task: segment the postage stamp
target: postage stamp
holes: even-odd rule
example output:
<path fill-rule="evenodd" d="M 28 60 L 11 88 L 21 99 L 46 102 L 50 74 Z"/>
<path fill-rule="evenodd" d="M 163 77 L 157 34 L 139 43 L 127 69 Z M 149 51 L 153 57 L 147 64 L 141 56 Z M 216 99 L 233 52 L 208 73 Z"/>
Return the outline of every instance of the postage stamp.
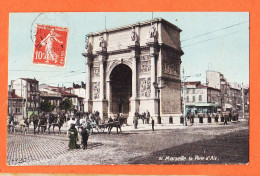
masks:
<path fill-rule="evenodd" d="M 34 45 L 33 60 L 33 64 L 43 64 L 55 66 L 60 67 L 64 67 L 66 62 L 66 52 L 67 46 L 68 32 L 68 28 L 52 26 L 44 25 L 40 25 L 38 24 L 37 26 Z"/>

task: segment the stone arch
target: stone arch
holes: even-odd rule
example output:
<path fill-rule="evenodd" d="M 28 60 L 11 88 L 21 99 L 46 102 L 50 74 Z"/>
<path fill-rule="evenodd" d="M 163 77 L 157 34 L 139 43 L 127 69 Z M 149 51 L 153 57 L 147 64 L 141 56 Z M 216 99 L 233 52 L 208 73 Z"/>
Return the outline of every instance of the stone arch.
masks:
<path fill-rule="evenodd" d="M 116 114 L 121 113 L 127 116 L 129 116 L 130 108 L 130 100 L 132 96 L 132 70 L 128 65 L 124 63 L 119 63 L 121 64 L 116 65 L 111 72 L 109 78 L 110 78 L 109 85 L 109 108 L 110 108 L 109 112 L 113 114 Z"/>
<path fill-rule="evenodd" d="M 113 69 L 117 66 L 121 64 L 123 64 L 127 65 L 133 72 L 132 67 L 132 60 L 130 59 L 122 59 L 120 60 L 115 60 L 110 62 L 110 64 L 108 64 L 106 74 L 106 80 L 109 81 L 110 79 L 110 75 Z"/>

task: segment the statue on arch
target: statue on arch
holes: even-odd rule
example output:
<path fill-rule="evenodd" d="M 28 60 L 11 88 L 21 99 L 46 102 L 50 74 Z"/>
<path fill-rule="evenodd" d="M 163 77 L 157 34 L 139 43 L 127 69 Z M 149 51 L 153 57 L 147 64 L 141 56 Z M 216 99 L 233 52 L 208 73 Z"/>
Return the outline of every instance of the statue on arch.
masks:
<path fill-rule="evenodd" d="M 155 25 L 151 23 L 151 26 L 149 32 L 149 37 L 152 38 L 157 39 L 157 31 Z"/>
<path fill-rule="evenodd" d="M 133 26 L 131 33 L 131 40 L 133 41 L 137 41 L 137 37 L 138 39 L 136 32 L 135 33 L 135 28 Z"/>
<path fill-rule="evenodd" d="M 99 40 L 99 46 L 102 50 L 103 51 L 107 50 L 106 49 L 106 44 L 104 39 L 102 35 L 100 35 Z"/>
<path fill-rule="evenodd" d="M 87 52 L 87 53 L 91 53 L 92 51 L 92 47 L 90 42 L 89 41 L 89 37 L 87 34 L 85 37 L 85 41 L 86 43 L 85 48 Z"/>

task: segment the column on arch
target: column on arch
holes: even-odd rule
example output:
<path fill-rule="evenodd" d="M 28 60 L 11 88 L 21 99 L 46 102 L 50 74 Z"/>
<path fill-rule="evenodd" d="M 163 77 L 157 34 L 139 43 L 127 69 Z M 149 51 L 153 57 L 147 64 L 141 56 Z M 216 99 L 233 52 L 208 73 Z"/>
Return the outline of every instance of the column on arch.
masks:
<path fill-rule="evenodd" d="M 105 79 L 104 75 L 105 71 L 104 73 L 104 56 L 102 55 L 98 56 L 101 58 L 99 58 L 100 60 L 100 99 L 103 100 L 104 100 L 104 77 Z"/>
<path fill-rule="evenodd" d="M 87 59 L 86 68 L 86 99 L 89 100 L 91 99 L 91 94 L 90 90 L 91 86 L 91 64 L 89 60 L 90 59 Z"/>
<path fill-rule="evenodd" d="M 155 98 L 157 97 L 156 95 L 156 91 L 154 85 L 153 87 L 153 83 L 157 81 L 156 78 L 156 59 L 155 55 L 156 55 L 154 46 L 150 46 L 150 51 L 151 67 L 151 98 Z"/>
<path fill-rule="evenodd" d="M 92 112 L 92 107 L 91 92 L 91 70 L 92 64 L 91 59 L 90 57 L 86 57 L 86 92 L 85 94 L 86 96 L 84 104 L 84 111 L 88 112 Z"/>
<path fill-rule="evenodd" d="M 137 60 L 136 62 L 137 58 L 136 56 L 132 58 L 132 98 L 134 101 L 137 97 Z"/>

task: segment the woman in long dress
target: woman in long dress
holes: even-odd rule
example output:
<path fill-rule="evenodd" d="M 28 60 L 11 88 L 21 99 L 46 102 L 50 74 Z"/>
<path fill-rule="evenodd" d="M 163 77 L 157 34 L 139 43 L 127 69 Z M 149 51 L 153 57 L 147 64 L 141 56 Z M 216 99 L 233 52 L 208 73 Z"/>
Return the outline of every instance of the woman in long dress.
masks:
<path fill-rule="evenodd" d="M 69 130 L 69 149 L 76 149 L 77 147 L 78 133 L 76 127 L 75 129 L 75 124 L 72 124 Z"/>

